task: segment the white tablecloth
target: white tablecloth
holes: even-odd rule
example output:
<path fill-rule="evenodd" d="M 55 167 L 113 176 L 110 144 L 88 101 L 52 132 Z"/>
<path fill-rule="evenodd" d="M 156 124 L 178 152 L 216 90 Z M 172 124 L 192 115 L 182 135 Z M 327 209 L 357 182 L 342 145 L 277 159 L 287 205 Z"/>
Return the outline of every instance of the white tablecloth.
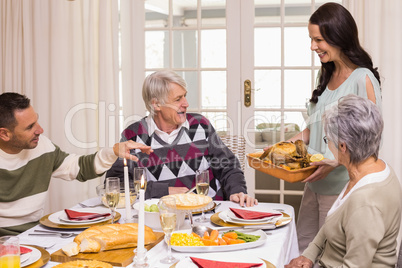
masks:
<path fill-rule="evenodd" d="M 247 256 L 252 256 L 264 259 L 272 263 L 278 268 L 283 267 L 293 258 L 299 256 L 295 223 L 293 219 L 288 225 L 272 230 L 268 231 L 267 241 L 264 245 L 250 249 L 241 250 L 241 254 L 247 254 Z M 67 243 L 72 242 L 73 238 L 61 238 L 54 236 L 27 236 L 36 229 L 44 229 L 49 230 L 49 228 L 39 225 L 19 235 L 21 244 L 27 244 L 36 245 L 49 248 L 46 249 L 50 254 L 58 250 Z M 163 241 L 147 252 L 148 262 L 151 267 L 167 268 L 171 266 L 160 263 L 159 260 L 167 255 L 167 244 Z M 258 207 L 262 209 L 282 209 L 293 218 L 294 216 L 294 208 L 288 205 L 273 203 L 259 203 Z M 216 210 L 216 212 L 222 211 L 232 207 L 239 207 L 238 204 L 228 201 L 218 202 L 222 204 Z M 188 253 L 184 253 L 172 251 L 174 257 L 178 259 L 182 259 L 190 255 Z M 239 254 L 239 251 L 226 252 L 214 253 L 224 255 Z M 50 261 L 43 267 L 50 268 L 59 263 Z M 122 214 L 121 222 L 124 222 L 125 214 L 125 209 L 118 209 L 118 212 Z M 203 253 L 191 253 L 191 256 L 203 258 Z M 186 219 L 186 224 L 182 230 L 190 229 L 190 224 Z M 212 228 L 217 226 L 209 222 L 203 224 Z M 85 201 L 86 203 L 97 202 L 96 198 Z M 83 230 L 71 230 L 67 230 L 74 233 L 79 233 Z M 206 216 L 210 217 L 212 213 L 207 213 Z M 136 212 L 132 210 L 134 216 Z M 77 208 L 80 206 L 76 206 L 72 208 Z"/>

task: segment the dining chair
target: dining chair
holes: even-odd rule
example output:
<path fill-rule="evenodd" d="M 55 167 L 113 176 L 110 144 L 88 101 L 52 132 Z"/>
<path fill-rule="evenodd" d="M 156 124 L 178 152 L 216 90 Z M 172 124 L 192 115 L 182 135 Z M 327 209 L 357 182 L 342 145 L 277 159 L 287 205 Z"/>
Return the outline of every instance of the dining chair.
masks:
<path fill-rule="evenodd" d="M 238 159 L 240 161 L 241 169 L 244 173 L 245 165 L 245 154 L 246 142 L 244 137 L 240 135 L 220 135 L 220 137 L 223 142 L 234 154 Z"/>

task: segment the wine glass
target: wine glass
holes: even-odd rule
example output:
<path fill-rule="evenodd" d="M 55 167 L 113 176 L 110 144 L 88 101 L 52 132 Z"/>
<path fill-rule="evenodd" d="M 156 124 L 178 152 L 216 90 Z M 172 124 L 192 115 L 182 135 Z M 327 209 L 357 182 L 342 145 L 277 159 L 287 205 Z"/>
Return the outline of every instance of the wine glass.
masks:
<path fill-rule="evenodd" d="M 144 191 L 146 191 L 147 184 L 146 173 L 146 169 L 142 167 L 135 167 L 134 170 L 133 177 L 135 189 L 135 190 L 138 194 L 141 187 L 141 178 L 144 177 L 144 183 L 145 183 L 144 187 Z"/>
<path fill-rule="evenodd" d="M 207 170 L 203 170 L 205 171 L 197 171 L 196 174 L 196 190 L 197 194 L 203 195 L 207 195 L 209 190 L 209 171 Z M 198 222 L 208 222 L 208 220 L 205 216 L 204 211 L 202 211 L 202 213 L 201 218 L 196 219 L 195 221 Z"/>
<path fill-rule="evenodd" d="M 161 263 L 168 264 L 172 264 L 178 261 L 177 259 L 172 256 L 171 251 L 171 242 L 170 244 L 171 235 L 174 230 L 176 226 L 176 201 L 174 197 L 166 196 L 159 199 L 158 205 L 160 216 L 160 222 L 162 229 L 165 234 L 165 240 L 167 244 L 168 248 L 168 255 L 164 258 L 160 260 Z"/>
<path fill-rule="evenodd" d="M 117 205 L 118 205 L 120 197 L 120 178 L 116 177 L 110 177 L 106 178 L 106 184 L 105 191 L 106 201 L 108 206 L 111 210 L 112 221 L 112 225 L 114 223 L 115 211 Z"/>

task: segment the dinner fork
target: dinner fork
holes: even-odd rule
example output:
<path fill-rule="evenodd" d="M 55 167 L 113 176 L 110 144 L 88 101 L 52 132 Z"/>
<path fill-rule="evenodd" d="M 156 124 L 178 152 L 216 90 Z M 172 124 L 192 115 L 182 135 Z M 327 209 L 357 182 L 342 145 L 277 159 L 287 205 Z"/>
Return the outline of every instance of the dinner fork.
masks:
<path fill-rule="evenodd" d="M 48 233 L 31 233 L 28 235 L 33 236 L 50 236 L 48 235 L 53 236 L 58 236 L 62 238 L 67 238 L 75 236 L 75 234 L 67 233 L 52 233 L 54 234 Z"/>
<path fill-rule="evenodd" d="M 72 237 L 78 235 L 74 233 L 52 232 L 52 231 L 41 230 L 35 230 L 33 231 L 38 233 L 30 233 L 29 235 L 43 236 L 44 235 L 53 235 L 60 236 L 62 238 L 67 238 Z"/>

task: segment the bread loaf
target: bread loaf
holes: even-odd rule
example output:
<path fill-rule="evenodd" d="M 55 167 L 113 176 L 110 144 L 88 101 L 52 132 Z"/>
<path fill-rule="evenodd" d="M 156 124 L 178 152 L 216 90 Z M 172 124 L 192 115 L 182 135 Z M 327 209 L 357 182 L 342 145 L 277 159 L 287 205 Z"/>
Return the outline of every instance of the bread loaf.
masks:
<path fill-rule="evenodd" d="M 91 260 L 92 261 L 82 260 L 78 260 L 76 261 L 72 261 L 59 264 L 53 267 L 54 268 L 112 268 L 114 267 L 110 264 L 104 262 Z"/>
<path fill-rule="evenodd" d="M 123 248 L 134 247 L 137 245 L 138 229 L 138 223 L 126 223 L 124 224 L 110 224 L 99 226 L 94 226 L 87 229 L 74 238 L 74 240 L 80 252 L 98 252 L 108 250 Z M 146 245 L 156 241 L 156 236 L 151 228 L 145 226 L 144 244 Z M 61 248 L 66 255 L 71 256 L 77 251 L 73 244 Z"/>
<path fill-rule="evenodd" d="M 77 243 L 73 242 L 70 243 L 62 247 L 62 251 L 68 256 L 72 256 L 76 255 L 80 252 L 80 248 Z"/>

